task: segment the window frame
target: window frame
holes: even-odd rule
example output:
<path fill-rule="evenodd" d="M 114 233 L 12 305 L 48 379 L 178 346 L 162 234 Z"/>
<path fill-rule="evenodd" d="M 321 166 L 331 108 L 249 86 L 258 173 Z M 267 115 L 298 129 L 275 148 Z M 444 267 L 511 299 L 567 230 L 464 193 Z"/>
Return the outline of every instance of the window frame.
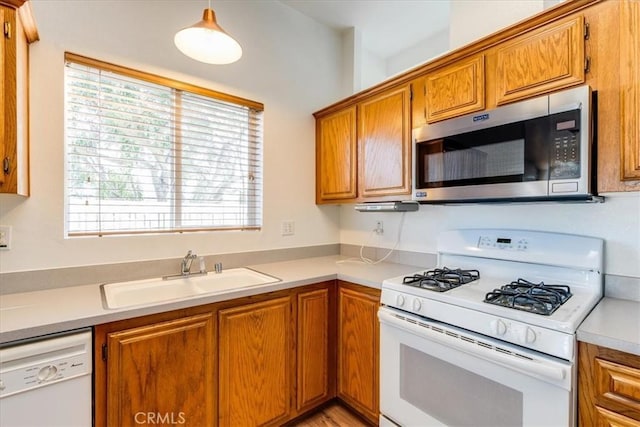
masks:
<path fill-rule="evenodd" d="M 185 92 L 210 98 L 217 101 L 227 102 L 246 107 L 261 113 L 264 112 L 264 105 L 259 102 L 236 96 L 166 77 L 111 63 L 69 52 L 64 52 L 64 63 L 71 62 L 76 64 L 123 75 L 127 77 L 166 87 L 176 91 L 176 98 L 181 97 L 183 92 Z M 184 228 L 176 227 L 164 229 L 132 230 L 69 231 L 69 216 L 67 199 L 68 193 L 67 159 L 65 154 L 65 237 L 100 237 L 110 235 L 134 235 L 165 234 L 169 233 L 176 234 L 205 231 L 250 230 L 260 230 L 263 225 L 252 225 L 197 227 L 188 227 Z M 176 192 L 175 208 L 181 210 L 181 192 L 178 181 L 173 185 Z M 182 144 L 181 137 L 174 135 L 173 145 L 174 149 Z M 175 114 L 180 114 L 178 105 L 181 105 L 174 100 Z M 67 148 L 66 123 L 65 117 L 65 153 Z M 263 204 L 263 187 L 261 187 L 260 204 Z M 264 166 L 262 162 L 260 172 L 264 177 Z M 264 140 L 261 140 L 260 150 L 264 149 Z M 176 169 L 181 175 L 181 166 Z M 180 155 L 178 154 L 175 161 L 178 162 Z M 260 213 L 263 207 L 259 207 Z"/>

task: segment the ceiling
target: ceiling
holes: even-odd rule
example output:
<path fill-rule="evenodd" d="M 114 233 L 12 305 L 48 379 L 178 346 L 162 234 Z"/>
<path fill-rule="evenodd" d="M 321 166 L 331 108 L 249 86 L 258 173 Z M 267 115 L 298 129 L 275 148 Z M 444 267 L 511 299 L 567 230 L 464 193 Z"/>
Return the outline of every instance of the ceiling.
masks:
<path fill-rule="evenodd" d="M 353 27 L 360 31 L 363 47 L 381 58 L 388 58 L 448 28 L 449 24 L 449 0 L 280 0 L 285 4 L 314 19 L 338 30 L 343 30 Z"/>

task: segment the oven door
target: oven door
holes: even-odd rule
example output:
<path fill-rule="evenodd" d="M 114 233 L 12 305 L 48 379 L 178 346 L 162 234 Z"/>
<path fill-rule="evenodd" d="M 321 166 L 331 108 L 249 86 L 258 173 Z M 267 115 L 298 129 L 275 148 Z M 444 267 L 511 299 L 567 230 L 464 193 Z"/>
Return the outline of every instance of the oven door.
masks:
<path fill-rule="evenodd" d="M 381 425 L 420 426 L 573 426 L 575 417 L 575 374 L 569 362 L 544 355 L 464 330 L 382 306 L 378 314 L 380 321 L 380 401 Z"/>

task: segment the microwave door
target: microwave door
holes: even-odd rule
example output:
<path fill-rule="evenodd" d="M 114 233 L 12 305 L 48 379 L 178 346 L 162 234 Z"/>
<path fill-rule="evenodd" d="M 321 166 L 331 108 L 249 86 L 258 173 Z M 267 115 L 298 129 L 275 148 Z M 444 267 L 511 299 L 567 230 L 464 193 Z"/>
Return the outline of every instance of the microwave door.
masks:
<path fill-rule="evenodd" d="M 548 139 L 543 129 L 549 125 L 543 122 L 546 118 L 531 120 L 423 142 L 416 144 L 416 188 L 424 190 L 429 196 L 429 200 L 465 200 L 495 198 L 538 197 L 547 196 L 547 185 L 549 169 L 549 150 L 545 143 Z"/>

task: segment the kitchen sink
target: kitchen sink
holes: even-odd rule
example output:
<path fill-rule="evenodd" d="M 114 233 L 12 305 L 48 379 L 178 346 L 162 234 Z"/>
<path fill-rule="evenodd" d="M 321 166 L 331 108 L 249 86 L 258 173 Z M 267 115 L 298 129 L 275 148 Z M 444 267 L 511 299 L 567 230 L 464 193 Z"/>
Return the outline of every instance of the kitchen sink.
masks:
<path fill-rule="evenodd" d="M 197 296 L 240 289 L 277 282 L 281 279 L 246 268 L 226 269 L 219 273 L 211 273 L 204 275 L 196 275 L 174 278 L 167 280 L 159 278 L 105 284 L 101 286 L 104 302 L 107 308 L 116 309 L 182 299 Z"/>

